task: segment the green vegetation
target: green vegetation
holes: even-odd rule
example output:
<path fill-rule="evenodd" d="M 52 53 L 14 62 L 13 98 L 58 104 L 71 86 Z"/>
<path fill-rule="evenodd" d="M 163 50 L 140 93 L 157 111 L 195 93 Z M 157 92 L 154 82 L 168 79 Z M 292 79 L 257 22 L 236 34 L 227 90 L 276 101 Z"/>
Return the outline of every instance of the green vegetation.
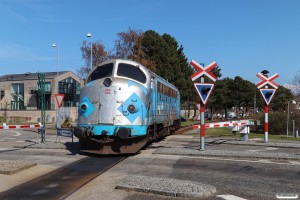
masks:
<path fill-rule="evenodd" d="M 240 134 L 239 133 L 233 134 L 230 128 L 213 128 L 211 129 L 206 129 L 205 131 L 205 135 L 208 137 L 221 137 L 236 138 L 240 138 Z M 300 137 L 296 138 L 292 137 L 290 133 L 290 137 L 286 137 L 285 135 L 270 135 L 269 133 L 269 140 L 280 140 L 295 141 L 299 141 L 300 143 Z M 263 139 L 264 137 L 264 133 L 250 133 L 249 135 L 249 139 L 253 139 L 258 138 Z"/>

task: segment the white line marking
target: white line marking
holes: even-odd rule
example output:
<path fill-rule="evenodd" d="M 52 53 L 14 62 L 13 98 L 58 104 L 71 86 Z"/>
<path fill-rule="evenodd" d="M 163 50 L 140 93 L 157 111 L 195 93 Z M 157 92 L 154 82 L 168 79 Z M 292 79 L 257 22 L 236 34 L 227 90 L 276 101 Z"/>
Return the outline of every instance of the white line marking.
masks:
<path fill-rule="evenodd" d="M 277 150 L 279 148 L 271 147 L 268 147 L 264 149 L 268 150 Z"/>
<path fill-rule="evenodd" d="M 233 195 L 229 195 L 227 194 L 225 195 L 217 195 L 217 197 L 227 200 L 246 200 L 248 199 L 241 198 Z"/>
<path fill-rule="evenodd" d="M 247 150 L 245 151 L 254 152 L 259 152 L 263 150 Z"/>
<path fill-rule="evenodd" d="M 16 135 L 13 135 L 16 137 L 22 135 L 20 132 L 12 131 L 9 132 L 16 133 Z"/>

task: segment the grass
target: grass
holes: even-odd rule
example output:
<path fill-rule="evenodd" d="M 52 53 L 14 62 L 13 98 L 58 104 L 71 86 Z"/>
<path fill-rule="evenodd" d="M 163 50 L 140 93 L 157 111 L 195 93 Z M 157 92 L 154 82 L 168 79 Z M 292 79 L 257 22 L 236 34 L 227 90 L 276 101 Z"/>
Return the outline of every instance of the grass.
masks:
<path fill-rule="evenodd" d="M 181 122 L 181 126 L 183 127 L 184 126 L 190 126 L 194 125 L 194 121 L 186 120 L 188 121 Z"/>
<path fill-rule="evenodd" d="M 205 129 L 205 135 L 211 137 L 221 137 L 236 138 L 240 138 L 240 133 L 233 134 L 230 128 L 211 128 L 209 129 Z M 289 137 L 286 137 L 286 135 L 273 135 L 269 134 L 269 139 L 274 140 L 281 140 L 292 141 L 296 141 L 300 142 L 300 137 L 296 138 L 292 137 L 292 135 L 291 133 Z M 250 131 L 249 138 L 250 139 L 259 138 L 264 139 L 264 133 L 251 133 Z M 200 128 L 199 131 L 200 133 Z M 193 134 L 195 134 L 194 132 Z"/>

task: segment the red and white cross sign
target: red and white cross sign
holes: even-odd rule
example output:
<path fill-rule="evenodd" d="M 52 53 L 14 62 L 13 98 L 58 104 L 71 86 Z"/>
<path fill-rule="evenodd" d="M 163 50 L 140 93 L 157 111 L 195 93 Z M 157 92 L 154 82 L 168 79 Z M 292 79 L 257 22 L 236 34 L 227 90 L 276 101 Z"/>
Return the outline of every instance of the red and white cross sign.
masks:
<path fill-rule="evenodd" d="M 202 76 L 205 75 L 209 78 L 214 81 L 216 81 L 217 77 L 210 71 L 217 66 L 217 63 L 214 61 L 209 64 L 205 67 L 204 67 L 195 61 L 193 60 L 189 63 L 198 71 L 191 76 L 192 81 L 193 81 Z"/>
<path fill-rule="evenodd" d="M 276 89 L 278 88 L 278 84 L 277 84 L 274 82 L 273 82 L 277 77 L 278 79 L 279 75 L 277 73 L 270 77 L 267 77 L 260 73 L 257 73 L 257 77 L 259 77 L 262 81 L 257 84 L 256 85 L 258 89 L 259 89 L 264 86 L 268 84 L 275 88 Z"/>

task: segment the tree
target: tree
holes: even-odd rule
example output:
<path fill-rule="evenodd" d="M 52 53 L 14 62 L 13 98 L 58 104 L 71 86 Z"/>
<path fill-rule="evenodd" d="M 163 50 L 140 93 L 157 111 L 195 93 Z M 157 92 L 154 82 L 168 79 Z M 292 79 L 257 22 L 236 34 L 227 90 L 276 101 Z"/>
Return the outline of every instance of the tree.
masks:
<path fill-rule="evenodd" d="M 225 115 L 226 120 L 227 118 L 227 114 L 229 110 L 230 109 L 236 104 L 234 98 L 232 90 L 232 85 L 233 87 L 234 83 L 233 79 L 229 78 L 223 78 L 225 79 L 215 81 L 215 85 L 214 88 L 211 94 L 211 96 L 208 102 L 207 107 L 211 110 L 211 114 L 212 114 L 217 110 L 223 110 Z"/>
<path fill-rule="evenodd" d="M 300 71 L 298 71 L 294 76 L 293 80 L 292 81 L 293 86 L 294 84 L 295 90 L 295 96 L 296 96 L 300 97 Z"/>
<path fill-rule="evenodd" d="M 193 86 L 192 82 L 189 77 L 193 72 L 192 68 L 191 68 L 183 51 L 183 46 L 181 45 L 179 46 L 175 38 L 168 34 L 159 35 L 158 33 L 152 30 L 147 30 L 143 35 L 141 39 L 141 46 L 142 58 L 146 60 L 152 60 L 155 64 L 155 73 L 162 77 L 174 85 L 179 89 L 181 96 L 181 100 L 182 102 L 194 100 L 196 92 L 192 90 Z"/>
<path fill-rule="evenodd" d="M 288 89 L 282 86 L 279 86 L 275 93 L 273 98 L 270 104 L 270 108 L 275 112 L 278 111 L 286 111 L 288 102 L 289 101 L 294 99 L 294 97 L 290 89 Z"/>
<path fill-rule="evenodd" d="M 83 41 L 80 48 L 82 55 L 82 57 L 85 63 L 85 66 L 80 67 L 80 69 L 76 72 L 78 72 L 78 76 L 83 79 L 86 79 L 88 74 L 92 70 L 91 65 L 91 46 L 89 42 L 85 41 Z M 109 58 L 113 57 L 112 53 L 110 51 L 106 51 L 104 46 L 101 41 L 96 41 L 92 43 L 92 59 L 93 67 L 97 66 L 104 61 L 108 60 Z"/>
<path fill-rule="evenodd" d="M 252 83 L 248 81 L 243 79 L 239 76 L 238 76 L 234 78 L 234 84 L 231 86 L 233 87 L 232 89 L 233 97 L 235 101 L 235 105 L 238 114 L 242 113 L 242 117 L 244 117 L 244 114 L 252 107 L 253 107 L 254 102 L 254 98 L 256 94 L 256 86 Z"/>
<path fill-rule="evenodd" d="M 132 29 L 129 27 L 128 31 L 124 32 L 121 32 L 117 33 L 117 35 L 118 39 L 115 41 L 116 55 L 117 58 L 127 59 L 136 60 L 138 55 L 136 51 L 136 48 L 142 36 L 143 32 L 140 30 L 136 30 Z"/>

